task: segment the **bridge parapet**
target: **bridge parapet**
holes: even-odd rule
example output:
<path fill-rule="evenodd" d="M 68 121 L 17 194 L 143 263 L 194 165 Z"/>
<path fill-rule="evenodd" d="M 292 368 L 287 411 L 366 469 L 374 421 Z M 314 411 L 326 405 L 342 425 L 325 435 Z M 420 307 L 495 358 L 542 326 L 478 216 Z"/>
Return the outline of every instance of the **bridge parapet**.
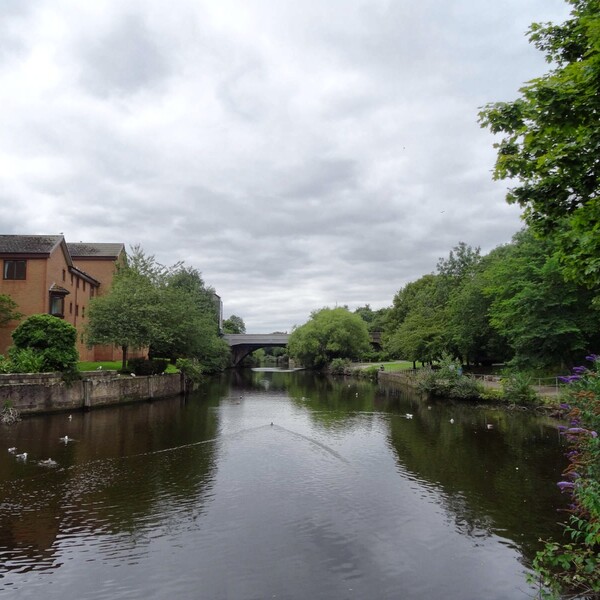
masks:
<path fill-rule="evenodd" d="M 247 345 L 254 345 L 258 344 L 264 347 L 266 346 L 287 345 L 289 337 L 289 334 L 226 334 L 222 337 L 227 341 L 230 346 Z"/>

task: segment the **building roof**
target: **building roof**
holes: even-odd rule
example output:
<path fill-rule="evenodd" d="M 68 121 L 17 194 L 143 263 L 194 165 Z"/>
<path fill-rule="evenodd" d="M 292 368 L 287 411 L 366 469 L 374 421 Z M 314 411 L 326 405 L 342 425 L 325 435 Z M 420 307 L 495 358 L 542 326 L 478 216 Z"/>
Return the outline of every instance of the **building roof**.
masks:
<path fill-rule="evenodd" d="M 49 255 L 64 239 L 62 235 L 45 236 L 43 235 L 0 235 L 0 254 L 36 254 Z"/>
<path fill-rule="evenodd" d="M 50 292 L 67 295 L 70 294 L 70 291 L 60 286 L 55 283 L 54 283 L 50 286 L 49 290 Z"/>
<path fill-rule="evenodd" d="M 97 258 L 105 258 L 116 259 L 124 250 L 124 243 L 81 243 L 68 243 L 67 245 L 69 252 L 74 259 Z"/>

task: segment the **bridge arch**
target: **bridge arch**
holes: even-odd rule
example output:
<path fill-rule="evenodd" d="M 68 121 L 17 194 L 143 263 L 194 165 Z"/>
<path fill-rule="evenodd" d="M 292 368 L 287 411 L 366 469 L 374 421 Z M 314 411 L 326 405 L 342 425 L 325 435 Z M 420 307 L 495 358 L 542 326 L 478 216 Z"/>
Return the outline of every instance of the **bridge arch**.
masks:
<path fill-rule="evenodd" d="M 230 345 L 232 352 L 232 364 L 234 367 L 239 365 L 242 360 L 250 353 L 260 348 L 271 347 L 286 347 L 288 343 L 289 334 L 280 334 L 226 334 L 222 337 Z"/>

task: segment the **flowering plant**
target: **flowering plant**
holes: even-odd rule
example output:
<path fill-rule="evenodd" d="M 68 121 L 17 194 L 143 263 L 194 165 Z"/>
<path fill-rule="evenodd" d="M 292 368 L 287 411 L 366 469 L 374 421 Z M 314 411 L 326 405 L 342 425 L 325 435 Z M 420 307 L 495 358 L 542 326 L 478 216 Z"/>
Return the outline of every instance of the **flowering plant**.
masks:
<path fill-rule="evenodd" d="M 561 379 L 568 384 L 565 401 L 561 406 L 569 422 L 569 426 L 559 425 L 559 430 L 568 443 L 567 457 L 570 462 L 563 473 L 564 479 L 557 484 L 561 491 L 569 495 L 571 501 L 568 508 L 570 514 L 568 522 L 565 526 L 565 533 L 570 539 L 569 543 L 547 542 L 543 550 L 538 553 L 533 564 L 541 585 L 540 598 L 556 598 L 566 593 L 581 597 L 600 598 L 600 440 L 598 433 L 600 426 L 600 377 L 598 373 L 600 358 L 597 354 L 586 357 L 592 364 L 591 368 L 580 366 L 572 369 L 573 374 Z"/>

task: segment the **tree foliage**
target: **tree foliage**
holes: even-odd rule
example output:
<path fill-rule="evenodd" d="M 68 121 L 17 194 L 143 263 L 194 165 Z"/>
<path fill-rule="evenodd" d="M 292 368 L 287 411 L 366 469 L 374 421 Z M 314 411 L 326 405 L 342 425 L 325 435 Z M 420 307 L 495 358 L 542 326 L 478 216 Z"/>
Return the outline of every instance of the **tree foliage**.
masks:
<path fill-rule="evenodd" d="M 7 325 L 11 321 L 20 319 L 23 315 L 17 310 L 18 306 L 16 302 L 9 296 L 4 294 L 0 294 L 0 327 Z"/>
<path fill-rule="evenodd" d="M 599 343 L 600 313 L 592 308 L 593 293 L 573 282 L 565 282 L 549 241 L 537 239 L 527 230 L 516 235 L 512 244 L 496 250 L 483 276 L 485 283 L 485 292 L 491 301 L 488 311 L 490 325 L 506 338 L 514 353 L 513 364 L 522 367 L 536 367 L 568 365 L 584 356 L 590 347 Z"/>
<path fill-rule="evenodd" d="M 42 372 L 53 372 L 58 371 L 64 374 L 71 375 L 75 374 L 77 370 L 78 353 L 76 347 L 77 332 L 74 327 L 60 318 L 45 314 L 36 314 L 25 319 L 15 330 L 12 334 L 14 345 L 9 352 L 11 359 L 18 363 L 19 361 L 23 362 L 26 354 L 28 364 L 36 364 L 38 370 Z M 22 357 L 18 355 L 25 353 Z"/>
<path fill-rule="evenodd" d="M 524 218 L 537 234 L 554 236 L 556 240 L 556 254 L 563 270 L 570 279 L 592 286 L 600 285 L 600 92 L 600 4 L 598 0 L 567 0 L 573 7 L 570 18 L 561 25 L 535 23 L 530 27 L 529 38 L 553 66 L 548 73 L 527 83 L 520 91 L 520 97 L 511 102 L 499 102 L 487 105 L 480 113 L 480 123 L 503 138 L 495 146 L 498 152 L 494 174 L 496 179 L 513 179 L 519 183 L 508 192 L 508 203 L 517 203 L 525 209 Z"/>
<path fill-rule="evenodd" d="M 223 320 L 223 332 L 227 334 L 242 334 L 246 333 L 246 327 L 244 322 L 242 318 L 236 315 L 231 315 L 228 319 Z"/>
<path fill-rule="evenodd" d="M 178 263 L 172 267 L 166 267 L 156 262 L 153 256 L 146 256 L 140 247 L 134 247 L 127 264 L 118 269 L 109 293 L 94 299 L 90 305 L 87 332 L 88 343 L 117 345 L 123 349 L 123 368 L 125 368 L 128 349 L 149 347 L 153 355 L 174 360 L 181 357 L 199 359 L 210 370 L 218 370 L 228 363 L 229 349 L 225 342 L 218 337 L 218 311 L 213 290 L 205 286 L 198 271 Z"/>
<path fill-rule="evenodd" d="M 294 329 L 290 335 L 288 343 L 288 353 L 309 368 L 322 368 L 337 358 L 357 359 L 370 349 L 368 326 L 358 315 L 351 313 L 347 308 L 337 308 L 326 308 L 313 312 L 308 322 L 301 326 Z"/>

